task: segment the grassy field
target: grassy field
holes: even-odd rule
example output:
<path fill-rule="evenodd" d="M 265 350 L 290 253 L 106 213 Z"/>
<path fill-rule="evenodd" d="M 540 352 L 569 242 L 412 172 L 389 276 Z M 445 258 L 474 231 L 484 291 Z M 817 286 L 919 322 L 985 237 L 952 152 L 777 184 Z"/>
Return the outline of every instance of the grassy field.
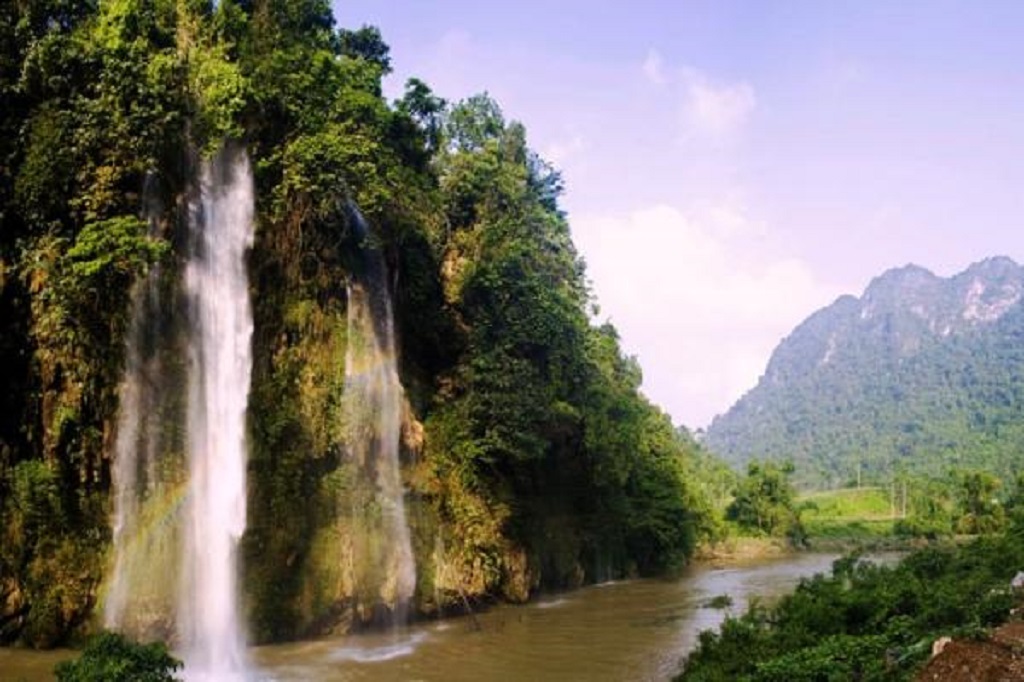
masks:
<path fill-rule="evenodd" d="M 894 521 L 888 488 L 867 487 L 816 492 L 800 496 L 796 503 L 801 512 L 801 520 L 812 544 L 821 544 L 833 541 L 870 543 L 876 541 L 891 539 Z"/>
<path fill-rule="evenodd" d="M 796 503 L 809 547 L 815 550 L 840 552 L 903 549 L 913 542 L 895 535 L 889 487 L 864 487 L 807 493 L 797 496 Z M 785 537 L 749 536 L 735 523 L 727 523 L 726 539 L 698 548 L 695 560 L 728 564 L 735 563 L 740 564 L 786 554 L 795 549 Z"/>

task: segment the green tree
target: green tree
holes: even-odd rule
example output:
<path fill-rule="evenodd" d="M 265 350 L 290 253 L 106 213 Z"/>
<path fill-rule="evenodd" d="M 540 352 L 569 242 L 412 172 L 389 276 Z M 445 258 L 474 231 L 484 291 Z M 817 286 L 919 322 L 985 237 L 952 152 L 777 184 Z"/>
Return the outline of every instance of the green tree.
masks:
<path fill-rule="evenodd" d="M 375 27 L 364 25 L 360 29 L 354 30 L 343 29 L 339 32 L 341 53 L 347 57 L 358 59 L 375 64 L 380 68 L 382 75 L 388 75 L 391 71 L 390 48 L 383 40 L 379 29 Z"/>
<path fill-rule="evenodd" d="M 993 474 L 983 471 L 960 472 L 957 491 L 959 517 L 956 523 L 957 530 L 962 533 L 975 534 L 993 532 L 1004 528 L 1006 520 L 1005 510 L 998 497 L 1002 482 Z"/>
<path fill-rule="evenodd" d="M 935 538 L 948 535 L 953 531 L 954 501 L 951 481 L 947 479 L 919 478 L 909 480 L 909 508 L 906 517 L 896 522 L 894 532 L 900 535 L 918 537 Z"/>
<path fill-rule="evenodd" d="M 581 264 L 556 201 L 560 188 L 556 173 L 529 149 L 522 124 L 506 121 L 498 104 L 485 94 L 455 104 L 445 115 L 444 142 L 439 148 L 438 170 L 447 228 L 444 262 L 446 294 L 464 334 L 463 349 L 447 384 L 448 394 L 428 422 L 428 442 L 445 448 L 431 453 L 448 481 L 456 473 L 466 484 L 459 489 L 484 491 L 484 498 L 510 500 L 505 536 L 529 548 L 542 568 L 542 583 L 564 584 L 601 570 L 606 577 L 630 570 L 652 572 L 686 560 L 709 508 L 687 478 L 688 445 L 678 438 L 668 418 L 638 394 L 641 376 L 635 359 L 624 357 L 612 326 L 590 327 L 585 312 L 589 301 Z M 477 507 L 462 503 L 448 507 L 453 516 Z"/>
<path fill-rule="evenodd" d="M 727 518 L 739 524 L 741 528 L 770 535 L 789 535 L 795 539 L 802 539 L 803 535 L 798 513 L 794 504 L 795 493 L 790 478 L 795 468 L 788 462 L 781 464 L 772 461 L 760 462 L 749 463 L 746 477 L 740 482 L 734 493 L 734 498 L 726 510 Z"/>
<path fill-rule="evenodd" d="M 443 118 L 446 107 L 445 100 L 436 96 L 430 88 L 421 80 L 417 78 L 410 78 L 406 83 L 405 92 L 402 98 L 396 102 L 396 108 L 398 112 L 408 115 L 420 128 L 424 134 L 427 152 L 433 153 L 437 151 L 440 143 L 443 126 Z"/>

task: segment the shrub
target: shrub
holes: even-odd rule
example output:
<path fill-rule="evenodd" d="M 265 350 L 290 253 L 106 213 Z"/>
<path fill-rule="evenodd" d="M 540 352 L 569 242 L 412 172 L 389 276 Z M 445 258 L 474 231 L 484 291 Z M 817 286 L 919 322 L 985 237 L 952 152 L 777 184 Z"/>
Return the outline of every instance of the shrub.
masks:
<path fill-rule="evenodd" d="M 91 638 L 79 659 L 59 663 L 54 670 L 58 682 L 172 682 L 177 679 L 173 673 L 182 667 L 182 663 L 168 653 L 166 646 L 161 642 L 145 644 L 136 643 L 117 633 L 105 632 Z"/>

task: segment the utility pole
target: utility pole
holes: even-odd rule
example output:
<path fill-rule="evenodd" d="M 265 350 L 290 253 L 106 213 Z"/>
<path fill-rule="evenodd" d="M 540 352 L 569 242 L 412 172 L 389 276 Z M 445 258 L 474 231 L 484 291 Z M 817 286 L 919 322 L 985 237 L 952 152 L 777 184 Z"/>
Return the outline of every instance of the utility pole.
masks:
<path fill-rule="evenodd" d="M 894 521 L 896 517 L 896 486 L 895 479 L 892 479 L 890 485 L 890 503 L 891 517 Z"/>

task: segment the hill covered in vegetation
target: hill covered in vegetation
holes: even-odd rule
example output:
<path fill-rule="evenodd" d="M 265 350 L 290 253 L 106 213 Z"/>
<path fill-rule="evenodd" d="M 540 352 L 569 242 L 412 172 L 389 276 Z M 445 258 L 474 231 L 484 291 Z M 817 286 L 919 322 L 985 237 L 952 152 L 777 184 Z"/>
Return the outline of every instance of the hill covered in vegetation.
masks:
<path fill-rule="evenodd" d="M 388 269 L 406 404 L 401 418 L 403 481 L 417 567 L 416 610 L 428 613 L 464 599 L 524 599 L 535 589 L 656 571 L 686 558 L 709 523 L 708 505 L 698 487 L 694 444 L 638 393 L 641 377 L 636 362 L 622 354 L 614 328 L 590 325 L 584 271 L 558 203 L 562 178 L 527 145 L 526 132 L 485 95 L 447 103 L 422 82 L 410 79 L 402 99 L 386 102 L 380 82 L 390 69 L 389 49 L 375 29 L 337 30 L 327 0 L 47 0 L 6 3 L 0 9 L 0 359 L 6 378 L 0 400 L 0 643 L 58 644 L 94 617 L 110 569 L 111 465 L 133 284 L 154 270 L 159 303 L 145 351 L 166 369 L 167 401 L 154 415 L 163 431 L 163 460 L 172 481 L 181 469 L 182 328 L 189 323 L 181 290 L 187 216 L 200 162 L 230 140 L 242 145 L 251 157 L 255 189 L 255 243 L 248 258 L 254 321 L 252 385 L 248 404 L 248 525 L 241 544 L 246 621 L 257 642 L 341 629 L 389 608 L 378 584 L 366 585 L 351 550 L 365 514 L 381 513 L 359 488 L 342 414 L 347 339 L 345 286 L 363 243 L 352 222 L 352 205 L 366 217 Z M 176 501 L 169 493 L 147 525 L 175 541 Z"/>
<path fill-rule="evenodd" d="M 984 468 L 1011 480 L 1024 434 L 1024 308 L 1024 270 L 1010 259 L 999 257 L 976 263 L 960 274 L 944 279 L 914 265 L 892 270 L 873 280 L 861 297 L 845 296 L 811 316 L 778 345 L 759 384 L 709 426 L 707 446 L 737 465 L 759 458 L 792 459 L 802 485 L 833 486 L 855 483 L 886 483 L 899 473 L 943 475 L 952 467 Z"/>

